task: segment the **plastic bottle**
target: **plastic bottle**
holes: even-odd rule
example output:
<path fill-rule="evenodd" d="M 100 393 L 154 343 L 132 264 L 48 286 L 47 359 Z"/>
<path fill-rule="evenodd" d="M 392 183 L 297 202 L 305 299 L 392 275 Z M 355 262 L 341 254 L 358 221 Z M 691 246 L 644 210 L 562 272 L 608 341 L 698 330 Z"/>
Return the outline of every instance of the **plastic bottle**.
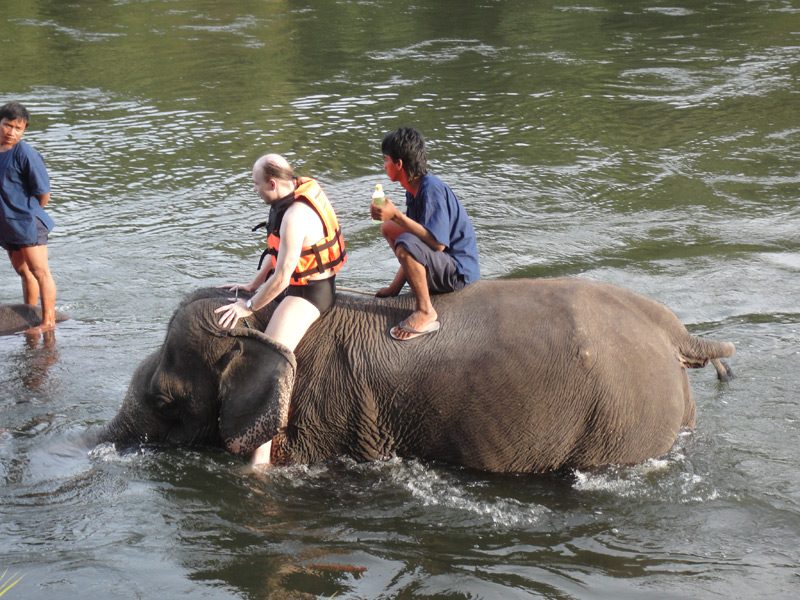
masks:
<path fill-rule="evenodd" d="M 382 184 L 376 184 L 375 189 L 372 196 L 372 204 L 376 206 L 385 206 L 386 198 L 382 188 Z M 373 223 L 380 223 L 383 221 L 373 219 Z"/>

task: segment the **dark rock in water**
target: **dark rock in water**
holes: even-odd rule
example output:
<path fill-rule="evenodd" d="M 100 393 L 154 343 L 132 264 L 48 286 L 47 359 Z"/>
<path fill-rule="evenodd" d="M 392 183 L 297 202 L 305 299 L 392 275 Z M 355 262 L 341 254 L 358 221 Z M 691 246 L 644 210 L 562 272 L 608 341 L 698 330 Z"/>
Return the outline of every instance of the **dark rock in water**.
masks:
<path fill-rule="evenodd" d="M 38 326 L 41 322 L 41 307 L 24 304 L 11 304 L 9 305 L 0 305 L 0 335 L 5 335 L 32 328 Z M 69 319 L 69 316 L 56 310 L 56 321 L 61 322 Z"/>

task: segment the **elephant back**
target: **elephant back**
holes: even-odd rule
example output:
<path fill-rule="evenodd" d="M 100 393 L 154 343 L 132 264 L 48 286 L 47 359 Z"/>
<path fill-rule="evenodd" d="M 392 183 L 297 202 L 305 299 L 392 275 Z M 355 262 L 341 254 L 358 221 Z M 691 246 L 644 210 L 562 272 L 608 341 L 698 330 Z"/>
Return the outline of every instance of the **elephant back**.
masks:
<path fill-rule="evenodd" d="M 458 292 L 431 298 L 442 326 L 437 333 L 402 342 L 390 338 L 387 330 L 409 315 L 415 305 L 409 295 L 391 299 L 373 299 L 340 294 L 335 307 L 312 327 L 297 349 L 298 370 L 292 402 L 296 410 L 289 418 L 298 428 L 317 436 L 303 459 L 314 460 L 344 453 L 362 461 L 392 455 L 444 461 L 492 471 L 546 471 L 563 467 L 636 461 L 663 453 L 671 447 L 685 414 L 694 414 L 688 386 L 673 343 L 674 326 L 682 327 L 671 313 L 653 301 L 611 285 L 575 278 L 542 280 L 481 280 Z"/>

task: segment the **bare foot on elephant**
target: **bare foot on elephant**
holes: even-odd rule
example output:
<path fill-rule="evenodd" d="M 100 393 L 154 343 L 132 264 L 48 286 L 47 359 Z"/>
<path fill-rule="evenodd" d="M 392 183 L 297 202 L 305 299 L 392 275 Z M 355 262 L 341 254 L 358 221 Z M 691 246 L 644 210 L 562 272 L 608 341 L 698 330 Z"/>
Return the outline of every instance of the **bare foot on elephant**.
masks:
<path fill-rule="evenodd" d="M 440 325 L 437 319 L 438 315 L 434 310 L 426 312 L 416 311 L 406 319 L 391 329 L 390 334 L 392 338 L 402 341 L 409 340 L 419 336 L 438 331 Z"/>

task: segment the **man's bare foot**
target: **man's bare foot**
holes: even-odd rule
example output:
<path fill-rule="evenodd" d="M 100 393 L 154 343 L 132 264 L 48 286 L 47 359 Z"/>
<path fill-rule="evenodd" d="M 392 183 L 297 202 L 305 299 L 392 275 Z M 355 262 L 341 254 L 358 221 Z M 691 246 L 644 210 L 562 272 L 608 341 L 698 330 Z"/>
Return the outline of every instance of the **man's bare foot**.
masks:
<path fill-rule="evenodd" d="M 34 335 L 55 330 L 56 328 L 55 323 L 44 323 L 43 323 L 35 327 L 28 329 L 24 331 L 25 334 Z"/>
<path fill-rule="evenodd" d="M 425 312 L 418 310 L 415 311 L 401 323 L 401 326 L 416 330 L 423 330 L 438 319 L 438 315 L 435 310 L 432 310 Z"/>
<path fill-rule="evenodd" d="M 439 330 L 438 315 L 434 310 L 427 313 L 416 311 L 390 331 L 391 336 L 395 339 L 403 341 Z"/>

